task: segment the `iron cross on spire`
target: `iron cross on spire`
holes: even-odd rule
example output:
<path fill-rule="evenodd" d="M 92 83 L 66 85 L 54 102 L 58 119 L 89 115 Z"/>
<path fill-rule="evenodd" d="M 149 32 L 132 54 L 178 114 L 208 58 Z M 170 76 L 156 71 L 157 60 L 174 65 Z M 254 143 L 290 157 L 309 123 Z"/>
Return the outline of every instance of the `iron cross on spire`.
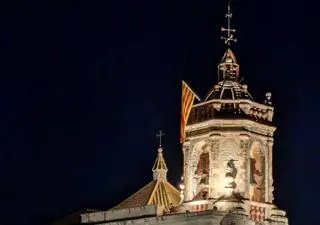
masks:
<path fill-rule="evenodd" d="M 166 134 L 162 132 L 164 131 L 160 130 L 159 130 L 158 134 L 155 135 L 159 138 L 159 145 L 161 148 L 162 140 L 162 136 L 163 136 Z"/>
<path fill-rule="evenodd" d="M 229 46 L 230 46 L 231 42 L 237 42 L 237 41 L 234 37 L 234 32 L 235 34 L 236 30 L 231 28 L 231 22 L 232 14 L 230 4 L 231 0 L 229 0 L 228 3 L 228 10 L 225 16 L 227 19 L 227 28 L 221 27 L 222 35 L 221 39 L 224 40 L 225 44 Z M 225 31 L 226 33 L 227 36 L 225 36 Z"/>

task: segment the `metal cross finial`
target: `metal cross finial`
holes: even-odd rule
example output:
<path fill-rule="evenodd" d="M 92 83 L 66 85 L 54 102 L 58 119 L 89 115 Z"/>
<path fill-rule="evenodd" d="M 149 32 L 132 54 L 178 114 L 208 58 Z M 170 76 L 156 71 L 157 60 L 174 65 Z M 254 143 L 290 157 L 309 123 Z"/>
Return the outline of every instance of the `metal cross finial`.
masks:
<path fill-rule="evenodd" d="M 162 140 L 162 136 L 164 136 L 165 132 L 164 134 L 162 130 L 159 130 L 159 133 L 155 135 L 159 138 L 159 145 L 161 148 Z"/>
<path fill-rule="evenodd" d="M 231 29 L 231 21 L 232 15 L 230 5 L 230 1 L 232 0 L 229 0 L 228 3 L 228 10 L 225 16 L 227 19 L 227 26 L 229 27 L 225 28 L 221 27 L 221 31 L 224 32 L 227 32 L 227 37 L 226 35 L 225 37 L 223 32 L 221 39 L 224 40 L 225 44 L 227 44 L 229 47 L 232 41 L 234 42 L 238 41 L 234 38 L 235 29 Z"/>

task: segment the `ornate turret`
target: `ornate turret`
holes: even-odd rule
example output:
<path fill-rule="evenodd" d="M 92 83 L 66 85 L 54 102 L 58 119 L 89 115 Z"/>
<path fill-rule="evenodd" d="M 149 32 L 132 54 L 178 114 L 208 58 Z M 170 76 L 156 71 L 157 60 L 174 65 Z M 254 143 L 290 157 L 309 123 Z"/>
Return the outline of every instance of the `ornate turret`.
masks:
<path fill-rule="evenodd" d="M 180 204 L 180 192 L 172 185 L 167 181 L 167 175 L 168 169 L 165 162 L 163 155 L 163 149 L 161 143 L 161 139 L 164 134 L 161 130 L 157 136 L 160 141 L 158 150 L 158 154 L 154 164 L 152 168 L 153 176 L 153 180 L 138 191 L 122 202 L 118 205 L 111 209 L 119 209 L 139 207 L 150 205 L 155 205 L 161 208 L 165 213 L 170 212 L 170 210 Z"/>
<path fill-rule="evenodd" d="M 232 100 L 233 106 L 237 106 L 233 102 L 238 100 L 243 99 L 253 100 L 251 95 L 247 89 L 247 85 L 241 84 L 239 79 L 240 75 L 240 67 L 234 54 L 232 50 L 228 47 L 222 58 L 220 63 L 218 65 L 217 69 L 218 79 L 218 83 L 212 87 L 205 99 L 206 101 L 211 100 L 217 99 L 222 100 Z"/>
<path fill-rule="evenodd" d="M 256 103 L 248 90 L 248 86 L 242 83 L 242 79 L 240 79 L 240 66 L 233 51 L 231 49 L 231 44 L 237 41 L 234 36 L 235 36 L 236 29 L 231 28 L 231 21 L 232 15 L 229 1 L 228 10 L 225 16 L 227 19 L 227 28 L 221 28 L 222 36 L 221 38 L 226 46 L 226 50 L 220 62 L 217 67 L 218 82 L 210 89 L 204 101 L 194 105 L 191 110 L 190 115 L 186 123 L 190 125 L 215 119 L 245 119 L 259 122 L 268 125 L 272 125 L 273 113 L 273 109 L 271 101 L 271 92 L 266 93 L 266 100 L 262 103 Z"/>
<path fill-rule="evenodd" d="M 218 84 L 214 85 L 206 97 L 206 101 L 214 99 L 220 99 L 231 100 L 235 101 L 239 99 L 253 99 L 247 89 L 247 85 L 242 85 L 239 79 L 240 73 L 240 67 L 234 54 L 230 47 L 231 43 L 235 42 L 237 41 L 234 36 L 236 29 L 231 28 L 231 20 L 232 16 L 230 4 L 228 6 L 228 10 L 225 16 L 227 19 L 227 28 L 222 27 L 221 30 L 222 34 L 221 38 L 224 42 L 227 48 L 217 68 L 218 80 Z M 233 108 L 234 112 L 238 112 L 236 105 L 233 101 L 230 105 Z"/>
<path fill-rule="evenodd" d="M 161 130 L 157 136 L 159 137 L 160 141 L 159 147 L 158 150 L 158 155 L 152 169 L 153 175 L 153 179 L 155 180 L 159 180 L 166 181 L 167 179 L 167 172 L 168 170 L 165 161 L 163 157 L 163 150 L 161 144 L 161 138 L 163 134 Z"/>
<path fill-rule="evenodd" d="M 239 65 L 234 54 L 230 48 L 228 48 L 223 57 L 219 65 L 218 66 L 218 77 L 220 78 L 222 74 L 222 80 L 237 81 L 238 81 L 239 75 Z"/>
<path fill-rule="evenodd" d="M 165 162 L 163 156 L 163 150 L 161 146 L 159 146 L 158 151 L 158 155 L 155 162 L 153 167 L 152 169 L 153 175 L 153 179 L 156 180 L 167 180 L 167 172 L 168 170 Z"/>

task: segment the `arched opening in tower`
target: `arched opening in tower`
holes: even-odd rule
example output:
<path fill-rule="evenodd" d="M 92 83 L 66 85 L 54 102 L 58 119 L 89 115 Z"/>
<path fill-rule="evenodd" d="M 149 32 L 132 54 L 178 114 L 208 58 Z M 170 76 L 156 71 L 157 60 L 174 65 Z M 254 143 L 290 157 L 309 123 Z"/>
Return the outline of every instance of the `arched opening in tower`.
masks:
<path fill-rule="evenodd" d="M 196 174 L 199 176 L 200 180 L 199 179 L 199 184 L 203 184 L 207 185 L 208 184 L 209 166 L 209 153 L 202 153 L 199 158 L 198 164 L 197 167 Z"/>
<path fill-rule="evenodd" d="M 196 192 L 193 200 L 208 199 L 208 194 L 209 174 L 209 154 L 208 152 L 204 152 L 200 154 L 199 159 L 197 164 L 197 168 L 195 172 L 195 177 L 197 185 Z"/>
<path fill-rule="evenodd" d="M 260 145 L 256 143 L 253 143 L 250 150 L 250 200 L 253 201 L 260 202 L 264 200 L 264 175 L 263 177 L 264 171 L 264 157 L 261 153 Z"/>

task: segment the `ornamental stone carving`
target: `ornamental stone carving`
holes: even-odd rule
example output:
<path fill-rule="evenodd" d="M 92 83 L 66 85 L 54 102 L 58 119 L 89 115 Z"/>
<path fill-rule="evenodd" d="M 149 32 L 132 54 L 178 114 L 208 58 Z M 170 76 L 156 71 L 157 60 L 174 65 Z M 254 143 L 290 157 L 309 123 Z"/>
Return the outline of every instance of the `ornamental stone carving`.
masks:
<path fill-rule="evenodd" d="M 241 156 L 241 150 L 239 145 L 235 139 L 231 138 L 226 138 L 221 142 L 221 146 L 219 150 L 219 188 L 219 195 L 223 195 L 224 194 L 224 190 L 225 178 L 224 174 L 226 167 L 225 168 L 226 163 L 230 160 L 234 160 L 235 167 L 240 168 L 243 162 L 243 160 Z M 239 177 L 238 175 L 235 179 L 235 183 L 240 183 Z M 241 174 L 243 173 L 243 169 L 239 169 L 238 173 Z M 239 187 L 237 187 L 237 192 L 240 192 L 238 191 Z"/>

